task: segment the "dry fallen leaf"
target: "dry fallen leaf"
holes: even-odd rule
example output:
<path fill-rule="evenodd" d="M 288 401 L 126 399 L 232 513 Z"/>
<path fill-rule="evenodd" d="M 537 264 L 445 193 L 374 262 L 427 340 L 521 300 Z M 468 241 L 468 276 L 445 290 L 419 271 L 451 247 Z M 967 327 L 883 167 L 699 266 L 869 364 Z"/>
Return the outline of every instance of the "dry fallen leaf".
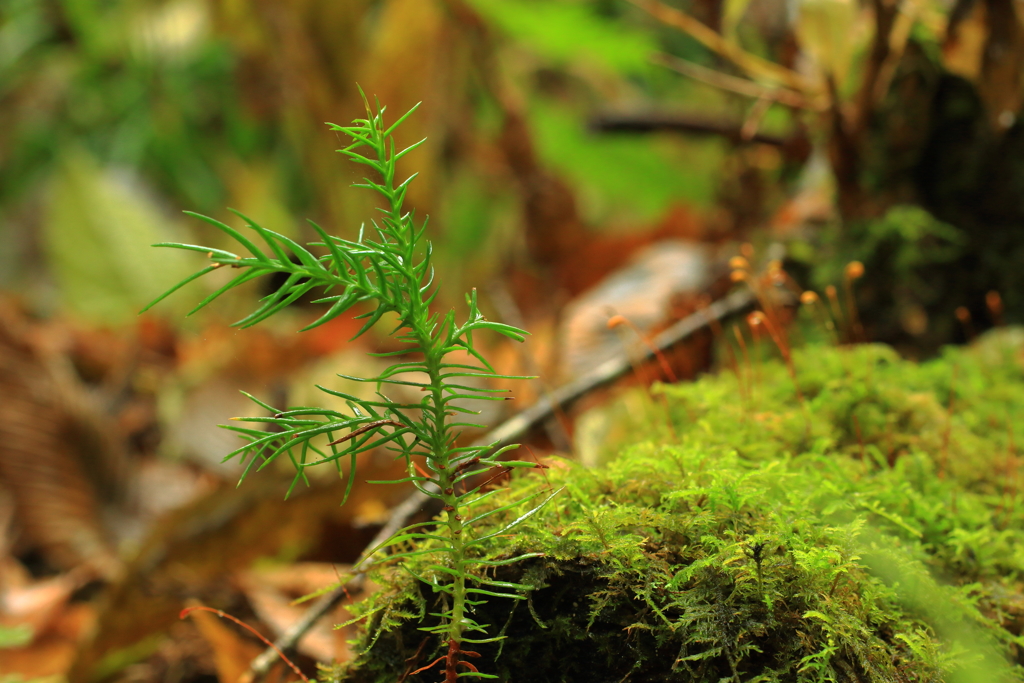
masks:
<path fill-rule="evenodd" d="M 295 599 L 337 584 L 341 580 L 347 578 L 344 573 L 349 567 L 325 563 L 297 563 L 283 567 L 270 569 L 256 569 L 238 573 L 236 580 L 259 618 L 279 635 L 298 621 L 310 606 L 310 602 L 296 604 Z M 347 642 L 354 634 L 351 629 L 335 629 L 334 625 L 348 620 L 350 616 L 343 606 L 338 606 L 333 613 L 316 624 L 297 644 L 298 651 L 320 662 L 345 662 L 352 656 Z M 351 597 L 357 600 L 360 594 Z"/>
<path fill-rule="evenodd" d="M 69 357 L 55 348 L 59 332 L 30 322 L 12 301 L 0 300 L 0 478 L 13 498 L 23 546 L 37 547 L 55 567 L 66 569 L 84 565 L 100 576 L 113 577 L 121 568 L 107 530 L 101 522 L 101 501 L 123 497 L 128 460 L 111 418 L 101 412 L 69 367 Z"/>
<path fill-rule="evenodd" d="M 255 642 L 242 638 L 232 627 L 210 612 L 196 610 L 190 613 L 190 617 L 212 649 L 219 683 L 238 683 L 247 672 L 250 662 L 264 649 Z M 191 601 L 188 606 L 196 606 L 199 604 Z"/>

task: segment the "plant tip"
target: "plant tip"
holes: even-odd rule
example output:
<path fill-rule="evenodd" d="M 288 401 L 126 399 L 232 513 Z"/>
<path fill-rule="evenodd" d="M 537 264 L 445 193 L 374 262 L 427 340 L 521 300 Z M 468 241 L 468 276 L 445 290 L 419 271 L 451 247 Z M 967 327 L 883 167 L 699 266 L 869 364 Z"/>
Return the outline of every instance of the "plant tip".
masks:
<path fill-rule="evenodd" d="M 745 269 L 749 269 L 749 264 L 746 258 L 742 256 L 733 256 L 729 261 L 729 267 L 734 270 Z"/>
<path fill-rule="evenodd" d="M 987 307 L 993 314 L 998 315 L 1002 313 L 1003 307 L 1001 296 L 997 291 L 992 290 L 987 293 L 985 298 Z"/>
<path fill-rule="evenodd" d="M 818 295 L 813 291 L 807 290 L 801 294 L 800 299 L 801 304 L 806 305 L 812 305 L 818 301 L 819 299 Z"/>
<path fill-rule="evenodd" d="M 858 261 L 850 261 L 845 267 L 845 274 L 848 279 L 853 280 L 857 279 L 863 276 L 864 272 L 864 266 L 862 262 Z"/>

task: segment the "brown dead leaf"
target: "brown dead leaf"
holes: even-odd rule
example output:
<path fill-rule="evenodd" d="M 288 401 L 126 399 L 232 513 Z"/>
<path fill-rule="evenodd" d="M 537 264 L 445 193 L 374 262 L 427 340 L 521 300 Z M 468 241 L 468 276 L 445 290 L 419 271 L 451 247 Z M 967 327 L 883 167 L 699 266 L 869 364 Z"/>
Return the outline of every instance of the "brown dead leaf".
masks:
<path fill-rule="evenodd" d="M 16 676 L 27 679 L 32 679 L 63 674 L 68 668 L 74 656 L 78 644 L 74 641 L 52 635 L 34 641 L 28 647 L 12 649 L 4 649 L 0 658 L 0 676 Z"/>
<path fill-rule="evenodd" d="M 326 563 L 297 563 L 289 566 L 269 569 L 257 569 L 239 573 L 236 578 L 257 616 L 273 630 L 276 636 L 281 634 L 299 620 L 312 603 L 295 604 L 296 599 L 336 584 L 343 579 L 348 567 Z M 344 662 L 352 657 L 347 641 L 354 636 L 353 628 L 335 629 L 334 625 L 348 620 L 350 616 L 343 606 L 338 606 L 332 614 L 315 625 L 297 644 L 298 651 L 318 661 L 325 662 Z M 357 600 L 360 594 L 351 596 Z"/>
<path fill-rule="evenodd" d="M 1016 0 L 960 0 L 952 13 L 943 50 L 944 65 L 952 72 L 962 76 L 975 84 L 987 111 L 989 121 L 995 130 L 1004 131 L 1014 124 L 1024 103 L 1024 10 Z"/>
<path fill-rule="evenodd" d="M 987 12 L 985 2 L 974 2 L 967 11 L 966 16 L 951 24 L 942 50 L 944 66 L 951 72 L 972 81 L 976 81 L 981 76 L 983 55 L 988 36 L 986 21 Z"/>
<path fill-rule="evenodd" d="M 53 621 L 65 607 L 72 592 L 84 583 L 85 575 L 81 572 L 72 572 L 36 581 L 26 581 L 24 570 L 11 558 L 0 560 L 0 578 L 6 582 L 0 585 L 0 624 L 7 626 L 22 624 L 28 625 L 37 634 L 47 631 Z"/>
<path fill-rule="evenodd" d="M 238 683 L 248 672 L 249 663 L 262 652 L 263 647 L 237 634 L 235 630 L 215 615 L 205 611 L 197 610 L 189 613 L 200 632 L 213 650 L 218 679 L 220 683 Z M 191 601 L 188 606 L 196 606 L 199 604 Z"/>
<path fill-rule="evenodd" d="M 69 358 L 60 351 L 62 331 L 36 324 L 12 301 L 0 299 L 0 479 L 12 494 L 24 545 L 38 547 L 55 566 L 65 569 L 87 564 L 98 576 L 113 577 L 121 567 L 100 517 L 101 499 L 123 498 L 127 469 L 126 453 L 110 418 L 99 409 L 70 368 Z"/>
<path fill-rule="evenodd" d="M 186 597 L 223 594 L 227 578 L 250 567 L 259 558 L 305 551 L 314 559 L 355 558 L 372 537 L 375 529 L 355 530 L 351 525 L 351 516 L 365 498 L 381 496 L 380 488 L 362 485 L 362 478 L 395 478 L 395 469 L 364 468 L 346 507 L 339 506 L 344 482 L 314 482 L 312 488 L 298 487 L 287 502 L 283 498 L 289 479 L 281 480 L 266 472 L 247 480 L 240 488 L 224 485 L 161 520 L 125 572 L 125 579 L 110 587 L 94 638 L 83 646 L 67 678 L 70 683 L 85 683 L 91 680 L 104 658 L 164 632 L 176 622 L 182 602 Z M 397 498 L 404 493 L 397 487 L 390 493 Z"/>
<path fill-rule="evenodd" d="M 94 625 L 96 616 L 95 607 L 85 603 L 68 604 L 62 602 L 47 609 L 45 622 L 35 631 L 32 642 L 21 648 L 4 649 L 0 658 L 0 675 L 17 675 L 26 679 L 64 674 L 70 666 L 80 642 Z M 2 620 L 5 627 L 25 622 L 36 629 L 33 625 L 37 618 L 19 622 L 6 618 Z"/>
<path fill-rule="evenodd" d="M 4 649 L 0 658 L 0 675 L 14 675 L 29 678 L 64 674 L 71 662 L 78 645 L 95 623 L 95 610 L 90 604 L 68 604 L 72 593 L 88 579 L 89 572 L 81 568 L 68 573 L 36 581 L 19 561 L 8 553 L 8 527 L 13 511 L 13 502 L 9 496 L 0 494 L 0 626 L 7 628 L 27 628 L 31 634 L 29 642 L 22 647 Z"/>

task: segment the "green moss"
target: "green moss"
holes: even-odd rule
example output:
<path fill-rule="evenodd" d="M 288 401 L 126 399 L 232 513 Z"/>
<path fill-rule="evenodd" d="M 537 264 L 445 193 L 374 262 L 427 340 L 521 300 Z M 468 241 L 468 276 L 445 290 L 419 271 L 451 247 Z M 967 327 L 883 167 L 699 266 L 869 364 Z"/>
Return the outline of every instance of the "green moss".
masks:
<path fill-rule="evenodd" d="M 486 500 L 475 515 L 546 487 L 566 487 L 551 503 L 508 535 L 499 534 L 479 547 L 481 559 L 498 560 L 529 551 L 544 554 L 531 560 L 488 570 L 491 576 L 535 587 L 520 600 L 494 599 L 477 607 L 476 621 L 503 626 L 504 641 L 478 646 L 480 670 L 508 681 L 952 681 L 1022 681 L 1024 670 L 1017 666 L 1024 571 L 1024 503 L 1017 494 L 1009 423 L 1024 407 L 1021 332 L 1004 331 L 967 350 L 949 350 L 941 359 L 918 365 L 900 359 L 887 347 L 810 348 L 794 355 L 802 403 L 785 368 L 772 362 L 757 368 L 755 385 L 742 391 L 730 373 L 662 388 L 674 428 L 669 430 L 664 409 L 632 424 L 631 442 L 607 465 L 590 470 L 562 460 L 543 476 L 525 476 Z M 439 610 L 438 598 L 402 570 L 393 569 L 380 575 L 386 588 L 359 607 L 370 622 L 363 646 L 375 642 L 348 673 L 347 681 L 392 681 L 438 656 L 442 647 L 419 632 Z M 501 512 L 476 529 L 478 536 L 499 531 L 513 519 Z M 404 680 L 434 681 L 435 669 Z"/>

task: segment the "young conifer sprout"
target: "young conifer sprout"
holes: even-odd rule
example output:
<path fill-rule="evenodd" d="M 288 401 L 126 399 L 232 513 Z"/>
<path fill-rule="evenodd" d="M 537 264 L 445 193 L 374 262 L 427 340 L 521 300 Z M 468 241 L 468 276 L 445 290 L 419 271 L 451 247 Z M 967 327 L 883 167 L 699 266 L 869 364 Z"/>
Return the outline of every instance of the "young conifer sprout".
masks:
<path fill-rule="evenodd" d="M 347 481 L 343 502 L 352 490 L 359 455 L 384 446 L 402 460 L 408 476 L 390 483 L 408 483 L 443 504 L 444 518 L 439 523 L 408 525 L 365 556 L 389 549 L 393 560 L 430 553 L 432 575 L 417 576 L 445 598 L 439 624 L 422 629 L 437 636 L 446 652 L 433 663 L 444 662 L 446 682 L 461 677 L 495 678 L 464 659 L 477 653 L 463 649 L 463 644 L 499 640 L 472 618 L 473 607 L 488 597 L 523 599 L 529 586 L 489 578 L 482 570 L 538 556 L 534 553 L 487 561 L 477 558 L 477 545 L 508 532 L 540 510 L 557 491 L 498 531 L 476 536 L 474 526 L 484 518 L 511 510 L 540 495 L 536 493 L 474 517 L 469 508 L 490 495 L 473 476 L 491 468 L 536 468 L 536 463 L 500 459 L 512 447 L 457 447 L 460 430 L 485 428 L 459 416 L 476 414 L 461 403 L 466 400 L 506 400 L 505 389 L 483 388 L 487 379 L 526 379 L 498 374 L 474 345 L 474 332 L 491 331 L 522 342 L 526 331 L 488 320 L 480 313 L 475 290 L 466 296 L 469 316 L 460 325 L 453 310 L 443 314 L 430 311 L 438 291 L 431 262 L 431 245 L 424 237 L 427 220 L 418 225 L 412 212 L 404 209 L 405 194 L 415 174 L 398 182 L 396 163 L 422 142 L 396 152 L 392 133 L 417 107 L 387 126 L 379 102 L 373 110 L 365 98 L 367 117 L 347 126 L 329 125 L 352 141 L 340 152 L 376 174 L 355 185 L 377 193 L 383 200 L 382 214 L 352 240 L 332 236 L 311 222 L 321 240 L 305 247 L 235 212 L 266 244 L 269 253 L 239 231 L 215 219 L 188 212 L 231 236 L 247 254 L 200 246 L 166 243 L 154 245 L 203 252 L 212 263 L 170 289 L 146 309 L 191 281 L 225 264 L 241 271 L 232 280 L 202 300 L 193 313 L 226 292 L 259 276 L 285 274 L 285 282 L 235 325 L 244 328 L 259 323 L 311 291 L 322 288 L 326 310 L 306 331 L 358 307 L 365 322 L 353 339 L 360 337 L 389 313 L 400 321 L 390 335 L 406 347 L 397 352 L 376 354 L 396 361 L 376 378 L 339 377 L 376 384 L 376 400 L 368 400 L 317 385 L 320 390 L 347 401 L 351 415 L 320 407 L 275 408 L 249 395 L 271 416 L 236 420 L 273 426 L 273 431 L 243 426 L 225 426 L 247 441 L 224 459 L 238 458 L 246 465 L 241 479 L 286 454 L 297 471 L 288 492 L 300 481 L 306 481 L 305 468 L 330 462 Z M 419 403 L 399 403 L 386 397 L 386 385 L 411 386 L 424 392 Z M 413 458 L 424 458 L 427 467 L 418 467 Z"/>

